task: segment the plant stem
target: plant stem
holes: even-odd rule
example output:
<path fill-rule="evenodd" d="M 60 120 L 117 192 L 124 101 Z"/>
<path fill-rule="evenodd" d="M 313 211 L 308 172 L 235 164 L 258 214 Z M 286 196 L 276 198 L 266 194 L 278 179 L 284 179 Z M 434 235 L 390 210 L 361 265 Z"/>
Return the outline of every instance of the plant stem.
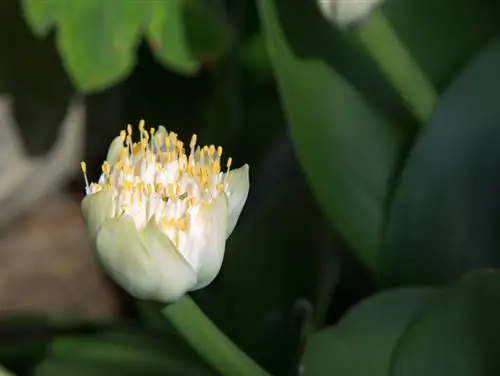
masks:
<path fill-rule="evenodd" d="M 248 356 L 237 347 L 231 340 L 222 333 L 202 311 L 190 297 L 187 295 L 180 300 L 166 307 L 162 312 L 165 315 L 184 338 L 197 352 L 204 359 L 223 375 L 228 376 L 271 376 Z"/>
<path fill-rule="evenodd" d="M 381 9 L 376 9 L 366 23 L 359 26 L 356 30 L 357 35 L 371 55 L 374 60 L 388 80 L 401 96 L 404 100 L 409 108 L 421 123 L 425 124 L 432 112 L 437 101 L 438 96 L 433 86 L 429 81 L 402 41 L 398 37 L 397 33 L 387 19 Z"/>

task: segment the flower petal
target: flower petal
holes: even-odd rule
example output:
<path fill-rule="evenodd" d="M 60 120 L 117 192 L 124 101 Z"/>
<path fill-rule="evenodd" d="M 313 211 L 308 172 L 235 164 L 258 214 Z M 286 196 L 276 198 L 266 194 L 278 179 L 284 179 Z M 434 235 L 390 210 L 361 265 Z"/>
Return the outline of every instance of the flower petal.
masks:
<path fill-rule="evenodd" d="M 124 147 L 123 139 L 119 136 L 112 141 L 108 150 L 108 151 L 106 159 L 110 165 L 111 166 L 113 166 L 119 159 L 121 153 Z"/>
<path fill-rule="evenodd" d="M 204 287 L 213 281 L 219 272 L 223 261 L 225 251 L 228 205 L 226 194 L 220 194 L 206 207 L 201 209 L 191 225 L 186 253 L 189 261 L 198 276 L 198 281 L 192 290 L 196 290 Z"/>
<path fill-rule="evenodd" d="M 164 302 L 172 302 L 179 299 L 196 284 L 197 280 L 196 274 L 184 257 L 178 251 L 167 235 L 160 229 L 154 220 L 151 220 L 142 233 L 143 240 L 148 251 L 154 266 L 152 271 L 159 282 L 158 289 L 155 295 L 156 300 Z"/>
<path fill-rule="evenodd" d="M 136 298 L 143 299 L 151 299 L 166 303 L 172 302 L 182 297 L 196 282 L 196 275 L 172 244 L 166 235 L 165 236 L 152 220 L 142 232 L 138 231 L 131 217 L 125 215 L 106 221 L 97 237 L 97 247 L 101 262 L 110 276 L 129 293 Z"/>
<path fill-rule="evenodd" d="M 136 298 L 147 299 L 153 298 L 157 283 L 151 271 L 153 267 L 157 267 L 152 260 L 146 248 L 145 248 L 140 234 L 136 228 L 132 218 L 128 215 L 124 215 L 119 217 L 109 219 L 105 221 L 97 236 L 97 252 L 100 260 L 106 272 L 120 285 L 129 293 Z"/>
<path fill-rule="evenodd" d="M 94 194 L 86 196 L 81 202 L 81 206 L 88 231 L 94 241 L 105 220 L 112 215 L 113 205 L 112 199 L 113 195 L 111 191 L 106 191 L 102 190 Z"/>
<path fill-rule="evenodd" d="M 229 212 L 226 236 L 228 238 L 233 231 L 247 199 L 249 191 L 249 168 L 248 164 L 246 164 L 238 169 L 231 171 L 230 173 L 232 177 L 228 185 L 227 191 Z"/>

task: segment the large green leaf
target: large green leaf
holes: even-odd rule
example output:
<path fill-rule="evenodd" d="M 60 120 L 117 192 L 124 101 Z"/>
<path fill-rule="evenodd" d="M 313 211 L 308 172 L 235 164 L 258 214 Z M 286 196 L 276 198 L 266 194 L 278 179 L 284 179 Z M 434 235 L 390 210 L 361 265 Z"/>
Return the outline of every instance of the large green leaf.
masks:
<path fill-rule="evenodd" d="M 445 88 L 456 72 L 474 53 L 500 31 L 500 24 L 498 20 L 500 16 L 500 2 L 489 0 L 389 0 L 384 3 L 383 10 L 412 54 L 436 87 L 440 89 Z"/>
<path fill-rule="evenodd" d="M 410 156 L 396 192 L 383 251 L 383 273 L 385 282 L 389 284 L 442 283 L 453 279 L 468 270 L 484 267 L 500 266 L 499 236 L 500 218 L 500 114 L 500 38 L 475 57 L 444 93 L 426 130 L 422 135 Z"/>
<path fill-rule="evenodd" d="M 384 292 L 369 298 L 355 306 L 337 325 L 323 330 L 315 334 L 310 338 L 303 360 L 304 376 L 322 376 L 326 375 L 345 376 L 386 376 L 390 368 L 390 360 L 398 340 L 410 321 L 433 294 L 436 290 L 425 288 L 403 289 Z"/>
<path fill-rule="evenodd" d="M 400 340 L 393 358 L 392 376 L 440 376 L 444 375 L 465 376 L 487 376 L 500 374 L 500 359 L 497 352 L 500 347 L 500 272 L 487 270 L 474 272 L 462 278 L 430 300 L 420 313 L 416 316 Z"/>
<path fill-rule="evenodd" d="M 0 362 L 19 375 L 66 375 L 70 374 L 87 375 L 187 375 L 207 376 L 214 374 L 198 357 L 177 338 L 171 337 L 161 337 L 135 327 L 128 327 L 108 322 L 93 323 L 81 321 L 63 321 L 40 317 L 3 319 L 0 323 Z"/>
<path fill-rule="evenodd" d="M 128 0 L 109 0 L 104 2 L 97 0 L 85 0 L 83 1 L 75 1 L 73 5 L 66 2 L 61 5 L 58 33 L 58 47 L 64 64 L 77 88 L 84 92 L 100 91 L 117 83 L 126 77 L 135 65 L 136 49 L 140 40 L 142 30 L 148 19 L 150 4 Z"/>
<path fill-rule="evenodd" d="M 262 0 L 259 4 L 269 51 L 276 73 L 293 138 L 303 167 L 321 204 L 331 220 L 364 262 L 373 270 L 379 271 L 379 253 L 385 205 L 397 163 L 404 146 L 407 128 L 397 125 L 381 113 L 335 71 L 330 64 L 331 50 L 335 50 L 335 45 L 323 42 L 329 37 L 328 33 L 318 33 L 317 24 L 326 23 L 317 13 L 303 12 L 310 18 L 287 19 L 288 27 L 302 30 L 301 34 L 296 32 L 293 37 L 302 38 L 301 45 L 308 43 L 308 50 L 317 49 L 315 57 L 304 58 L 294 50 L 294 41 L 283 30 L 282 25 L 291 8 L 295 14 L 300 14 L 312 2 L 281 0 Z"/>

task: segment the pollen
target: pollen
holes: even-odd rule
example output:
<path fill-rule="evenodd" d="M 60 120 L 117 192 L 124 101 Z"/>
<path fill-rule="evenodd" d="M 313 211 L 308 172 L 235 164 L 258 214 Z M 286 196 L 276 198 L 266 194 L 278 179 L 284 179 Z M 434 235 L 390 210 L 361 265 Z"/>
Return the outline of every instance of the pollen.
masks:
<path fill-rule="evenodd" d="M 155 221 L 177 247 L 181 247 L 193 225 L 193 221 L 199 211 L 208 205 L 217 195 L 226 192 L 231 173 L 232 158 L 228 158 L 226 162 L 222 161 L 223 155 L 223 147 L 214 145 L 202 146 L 197 145 L 198 138 L 196 134 L 191 137 L 188 151 L 176 133 L 167 131 L 162 127 L 151 127 L 147 130 L 145 121 L 141 120 L 138 126 L 137 139 L 134 140 L 133 128 L 130 124 L 118 134 L 123 148 L 117 152 L 116 162 L 112 165 L 109 161 L 104 161 L 101 167 L 102 173 L 97 183 L 89 183 L 86 162 L 80 162 L 85 181 L 86 195 L 92 195 L 103 191 L 112 193 L 113 200 L 112 217 L 127 215 L 132 218 L 138 229 L 144 228 L 150 221 Z M 228 168 L 225 172 L 221 170 L 224 165 Z"/>

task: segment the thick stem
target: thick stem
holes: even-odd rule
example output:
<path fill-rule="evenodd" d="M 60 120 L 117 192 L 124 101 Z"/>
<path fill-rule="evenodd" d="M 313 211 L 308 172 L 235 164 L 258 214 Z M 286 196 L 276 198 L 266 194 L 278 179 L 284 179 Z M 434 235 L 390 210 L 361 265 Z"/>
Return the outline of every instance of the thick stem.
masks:
<path fill-rule="evenodd" d="M 438 96 L 433 86 L 398 36 L 396 32 L 386 18 L 381 10 L 377 9 L 373 13 L 367 22 L 359 26 L 356 30 L 357 35 L 381 70 L 388 80 L 401 96 L 409 108 L 421 123 L 425 124 L 432 112 L 437 101 Z"/>
<path fill-rule="evenodd" d="M 271 376 L 248 356 L 237 347 L 231 340 L 222 333 L 202 311 L 190 297 L 186 295 L 180 300 L 175 303 L 168 306 L 163 310 L 163 313 L 184 338 L 198 353 L 203 358 L 224 376 Z"/>

